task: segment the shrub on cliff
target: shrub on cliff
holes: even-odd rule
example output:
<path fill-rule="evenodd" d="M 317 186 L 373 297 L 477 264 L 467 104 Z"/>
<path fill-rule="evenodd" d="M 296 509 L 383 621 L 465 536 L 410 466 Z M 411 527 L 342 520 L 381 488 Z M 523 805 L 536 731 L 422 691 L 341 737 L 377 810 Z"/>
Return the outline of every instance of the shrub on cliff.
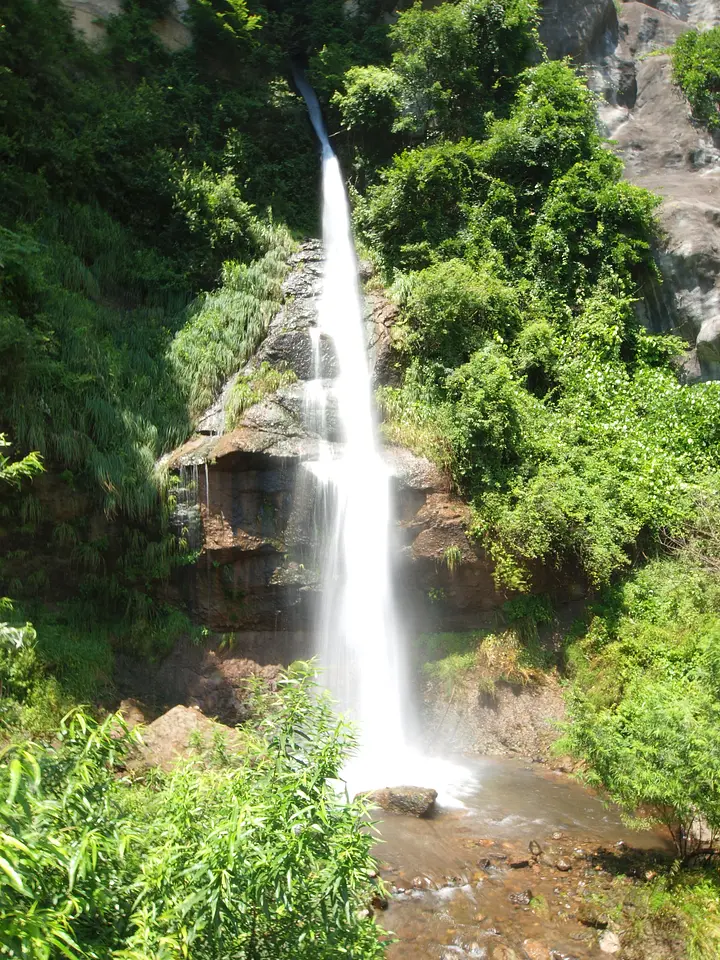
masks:
<path fill-rule="evenodd" d="M 674 80 L 682 89 L 689 101 L 695 117 L 713 130 L 720 128 L 720 27 L 715 27 L 709 30 L 700 32 L 690 31 L 678 37 L 672 51 L 673 71 Z"/>
<path fill-rule="evenodd" d="M 673 364 L 683 346 L 674 338 L 652 336 L 641 328 L 631 306 L 647 278 L 657 274 L 651 250 L 656 197 L 622 180 L 622 163 L 604 147 L 597 131 L 594 96 L 567 62 L 544 63 L 521 72 L 505 118 L 489 121 L 484 138 L 424 143 L 397 155 L 357 204 L 357 223 L 393 284 L 401 310 L 397 344 L 408 360 L 403 385 L 382 391 L 386 435 L 436 458 L 475 505 L 474 533 L 493 558 L 499 584 L 529 590 L 535 565 L 578 565 L 592 585 L 601 586 L 629 564 L 639 542 L 654 544 L 675 532 L 695 511 L 695 491 L 720 484 L 720 448 L 715 424 L 720 413 L 717 384 L 680 385 Z"/>

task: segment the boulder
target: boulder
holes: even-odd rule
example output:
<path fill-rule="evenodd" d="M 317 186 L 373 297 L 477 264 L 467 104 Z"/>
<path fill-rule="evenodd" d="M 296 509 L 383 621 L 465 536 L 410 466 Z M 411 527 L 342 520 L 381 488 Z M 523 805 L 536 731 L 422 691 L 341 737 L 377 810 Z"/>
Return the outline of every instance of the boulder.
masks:
<path fill-rule="evenodd" d="M 211 749 L 215 738 L 218 734 L 223 737 L 228 748 L 238 750 L 241 744 L 241 736 L 237 731 L 211 720 L 203 715 L 199 709 L 182 706 L 175 706 L 144 729 L 141 733 L 142 742 L 137 749 L 136 755 L 128 762 L 128 769 L 141 771 L 156 767 L 168 772 L 177 762 L 197 754 L 198 749 Z"/>
<path fill-rule="evenodd" d="M 398 786 L 374 791 L 368 794 L 368 799 L 375 805 L 389 812 L 404 815 L 419 817 L 428 817 L 434 812 L 437 795 L 437 791 L 429 788 L 410 786 Z"/>

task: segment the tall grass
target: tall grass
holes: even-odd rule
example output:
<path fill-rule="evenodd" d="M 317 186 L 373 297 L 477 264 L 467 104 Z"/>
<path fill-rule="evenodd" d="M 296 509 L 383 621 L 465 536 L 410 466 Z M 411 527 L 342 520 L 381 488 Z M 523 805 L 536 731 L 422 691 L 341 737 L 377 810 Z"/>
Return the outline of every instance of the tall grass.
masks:
<path fill-rule="evenodd" d="M 288 272 L 287 259 L 295 247 L 289 232 L 282 226 L 268 225 L 266 238 L 267 252 L 259 259 L 247 265 L 231 260 L 224 264 L 220 289 L 199 298 L 191 309 L 189 319 L 174 339 L 169 352 L 169 358 L 177 377 L 187 392 L 190 416 L 197 416 L 214 400 L 226 380 L 242 366 L 258 348 L 267 331 L 270 320 L 280 307 L 283 281 Z"/>

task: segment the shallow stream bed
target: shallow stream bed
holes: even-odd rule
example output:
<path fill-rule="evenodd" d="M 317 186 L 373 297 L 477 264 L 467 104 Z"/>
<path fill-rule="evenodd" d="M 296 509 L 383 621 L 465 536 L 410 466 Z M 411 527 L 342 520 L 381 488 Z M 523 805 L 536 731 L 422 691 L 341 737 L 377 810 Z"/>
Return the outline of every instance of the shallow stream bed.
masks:
<path fill-rule="evenodd" d="M 657 833 L 635 833 L 623 825 L 618 813 L 565 775 L 547 772 L 542 766 L 511 760 L 485 758 L 463 763 L 471 768 L 472 780 L 458 795 L 464 807 L 442 807 L 433 818 L 421 819 L 385 814 L 378 828 L 383 841 L 376 849 L 383 877 L 393 893 L 379 921 L 399 939 L 389 950 L 389 960 L 526 960 L 588 960 L 611 956 L 622 957 L 622 948 L 612 954 L 600 948 L 618 947 L 604 917 L 592 908 L 595 899 L 627 865 L 628 858 L 667 851 L 666 843 Z"/>

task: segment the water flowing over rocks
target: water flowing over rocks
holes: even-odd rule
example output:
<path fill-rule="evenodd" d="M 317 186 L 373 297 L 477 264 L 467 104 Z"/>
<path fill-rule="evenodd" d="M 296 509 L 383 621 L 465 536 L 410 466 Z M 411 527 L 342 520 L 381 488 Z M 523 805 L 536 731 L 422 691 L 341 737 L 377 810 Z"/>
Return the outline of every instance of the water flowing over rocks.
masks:
<path fill-rule="evenodd" d="M 601 96 L 600 117 L 607 133 L 614 139 L 614 148 L 625 162 L 627 179 L 662 196 L 659 218 L 663 235 L 656 251 L 664 282 L 648 281 L 638 310 L 644 323 L 654 331 L 679 333 L 691 347 L 683 367 L 689 379 L 713 379 L 720 376 L 720 151 L 711 133 L 692 119 L 690 107 L 680 89 L 673 84 L 671 58 L 662 52 L 688 29 L 720 24 L 719 0 L 658 0 L 649 4 L 632 1 L 616 4 L 611 0 L 575 0 L 571 3 L 545 0 L 540 32 L 552 58 L 569 55 L 585 66 L 590 86 Z"/>

